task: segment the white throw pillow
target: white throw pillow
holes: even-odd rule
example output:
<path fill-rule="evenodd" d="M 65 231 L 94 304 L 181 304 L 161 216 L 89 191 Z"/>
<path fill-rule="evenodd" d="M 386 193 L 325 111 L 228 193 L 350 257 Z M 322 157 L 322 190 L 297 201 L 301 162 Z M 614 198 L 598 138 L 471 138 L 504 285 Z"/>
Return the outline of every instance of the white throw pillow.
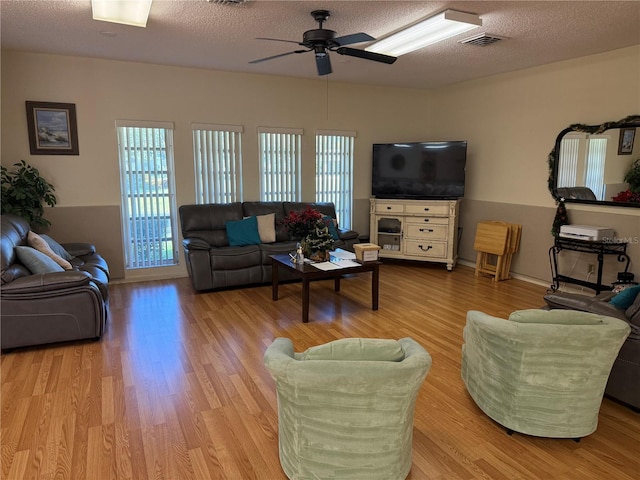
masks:
<path fill-rule="evenodd" d="M 72 270 L 72 265 L 68 261 L 56 254 L 45 240 L 33 231 L 29 231 L 28 235 L 27 240 L 28 245 L 52 259 L 56 263 L 66 270 Z"/>
<path fill-rule="evenodd" d="M 276 241 L 275 218 L 275 213 L 270 213 L 272 214 L 260 215 L 257 216 L 258 228 L 260 239 L 262 243 L 273 243 Z"/>

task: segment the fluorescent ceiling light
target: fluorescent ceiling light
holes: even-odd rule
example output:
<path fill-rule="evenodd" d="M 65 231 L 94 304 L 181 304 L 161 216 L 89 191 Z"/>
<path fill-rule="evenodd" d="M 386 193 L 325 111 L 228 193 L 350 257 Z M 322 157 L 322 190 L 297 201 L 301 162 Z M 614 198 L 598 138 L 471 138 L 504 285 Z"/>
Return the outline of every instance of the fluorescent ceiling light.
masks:
<path fill-rule="evenodd" d="M 149 15 L 152 0 L 92 0 L 92 5 L 93 19 L 101 21 L 109 22 L 141 27 L 146 27 L 147 20 Z"/>
<path fill-rule="evenodd" d="M 402 55 L 465 32 L 482 25 L 482 21 L 477 15 L 453 10 L 446 11 L 415 24 L 374 43 L 364 50 L 394 56 Z"/>

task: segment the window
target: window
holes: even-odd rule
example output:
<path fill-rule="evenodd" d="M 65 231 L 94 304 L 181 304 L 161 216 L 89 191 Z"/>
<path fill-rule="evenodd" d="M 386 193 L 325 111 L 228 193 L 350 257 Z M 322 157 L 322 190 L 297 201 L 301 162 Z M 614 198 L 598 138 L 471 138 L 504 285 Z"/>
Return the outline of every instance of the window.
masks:
<path fill-rule="evenodd" d="M 211 203 L 228 203 L 243 200 L 242 189 L 241 135 L 243 130 L 241 126 L 192 124 L 194 158 L 196 202 L 200 204 Z"/>
<path fill-rule="evenodd" d="M 577 183 L 577 169 L 579 154 L 580 143 L 584 136 L 580 135 L 567 134 L 562 138 L 560 146 L 560 161 L 558 167 L 558 174 L 557 187 L 574 187 Z"/>
<path fill-rule="evenodd" d="M 260 172 L 260 188 L 262 201 L 300 201 L 301 197 L 300 190 L 301 140 L 303 129 L 285 129 L 261 128 L 258 130 L 259 138 Z"/>
<path fill-rule="evenodd" d="M 604 174 L 607 146 L 607 141 L 608 137 L 604 136 L 594 136 L 589 137 L 588 141 L 587 156 L 585 164 L 585 185 L 593 191 L 598 200 L 604 200 Z"/>
<path fill-rule="evenodd" d="M 173 122 L 146 122 L 116 121 L 118 141 L 121 188 L 121 198 L 126 268 L 130 269 L 173 265 L 177 264 L 176 233 L 177 229 L 173 157 Z"/>
<path fill-rule="evenodd" d="M 327 131 L 316 131 L 316 202 L 331 202 L 335 204 L 338 223 L 342 228 L 351 228 L 352 195 L 353 177 L 353 155 L 355 132 Z"/>

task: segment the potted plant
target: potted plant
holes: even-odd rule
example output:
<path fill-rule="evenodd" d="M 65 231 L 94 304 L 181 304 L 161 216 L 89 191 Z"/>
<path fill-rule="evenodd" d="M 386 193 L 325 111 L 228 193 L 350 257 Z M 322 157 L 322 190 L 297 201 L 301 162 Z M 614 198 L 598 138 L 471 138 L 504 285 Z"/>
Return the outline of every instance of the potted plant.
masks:
<path fill-rule="evenodd" d="M 624 177 L 624 181 L 625 181 L 629 184 L 631 192 L 636 193 L 640 193 L 640 158 L 637 158 L 632 164 L 630 168 Z"/>
<path fill-rule="evenodd" d="M 640 203 L 640 158 L 634 161 L 624 177 L 624 181 L 628 183 L 629 187 L 627 190 L 620 192 L 611 199 L 615 202 L 627 202 Z"/>
<path fill-rule="evenodd" d="M 54 193 L 55 188 L 40 175 L 39 171 L 22 160 L 14 165 L 14 170 L 8 170 L 5 166 L 1 166 L 1 212 L 14 214 L 27 220 L 32 227 L 48 227 L 51 223 L 43 217 L 44 211 L 43 202 L 52 208 L 58 202 Z"/>

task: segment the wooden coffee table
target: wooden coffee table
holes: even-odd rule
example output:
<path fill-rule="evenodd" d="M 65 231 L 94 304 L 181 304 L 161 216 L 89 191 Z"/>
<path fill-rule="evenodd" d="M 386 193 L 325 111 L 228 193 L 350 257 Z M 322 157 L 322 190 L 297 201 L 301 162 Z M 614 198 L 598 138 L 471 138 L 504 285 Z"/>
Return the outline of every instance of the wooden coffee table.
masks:
<path fill-rule="evenodd" d="M 309 319 L 309 285 L 311 280 L 318 279 L 326 279 L 333 278 L 336 292 L 340 292 L 340 279 L 342 275 L 366 272 L 372 272 L 371 295 L 372 293 L 372 310 L 378 310 L 379 286 L 379 265 L 382 263 L 378 261 L 364 263 L 354 266 L 331 270 L 321 270 L 308 263 L 297 264 L 292 262 L 288 254 L 271 255 L 272 263 L 272 300 L 278 301 L 279 269 L 283 268 L 302 280 L 302 322 L 307 323 Z"/>

